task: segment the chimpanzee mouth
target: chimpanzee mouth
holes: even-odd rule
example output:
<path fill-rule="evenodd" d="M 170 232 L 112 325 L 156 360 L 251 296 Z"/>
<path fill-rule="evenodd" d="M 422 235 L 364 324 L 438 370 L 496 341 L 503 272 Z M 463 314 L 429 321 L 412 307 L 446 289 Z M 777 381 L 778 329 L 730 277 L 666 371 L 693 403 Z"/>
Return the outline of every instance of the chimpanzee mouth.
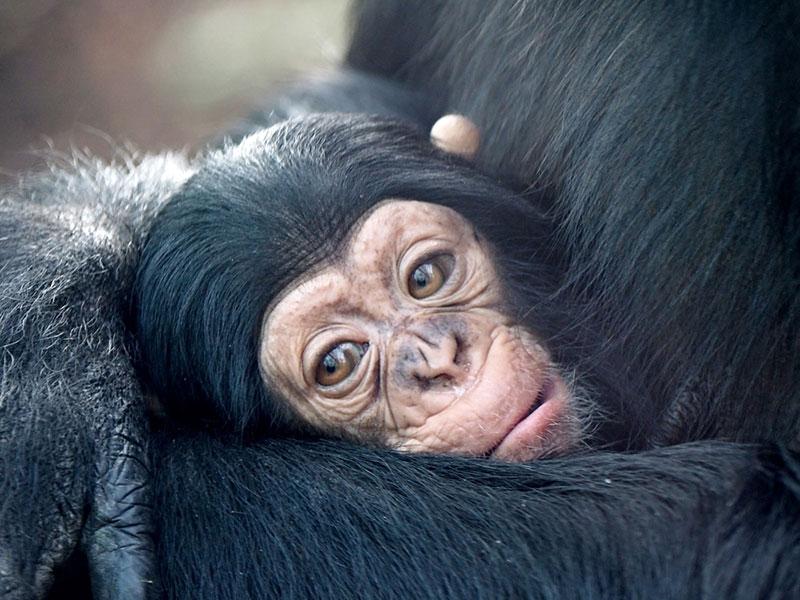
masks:
<path fill-rule="evenodd" d="M 540 387 L 533 401 L 528 409 L 509 429 L 486 454 L 486 456 L 492 456 L 518 426 L 525 421 L 549 400 L 553 396 L 556 378 L 549 374 Z"/>
<path fill-rule="evenodd" d="M 549 399 L 552 394 L 553 389 L 554 379 L 552 376 L 548 376 L 539 390 L 533 403 L 528 411 L 520 421 L 525 419 L 533 413 L 543 404 Z"/>

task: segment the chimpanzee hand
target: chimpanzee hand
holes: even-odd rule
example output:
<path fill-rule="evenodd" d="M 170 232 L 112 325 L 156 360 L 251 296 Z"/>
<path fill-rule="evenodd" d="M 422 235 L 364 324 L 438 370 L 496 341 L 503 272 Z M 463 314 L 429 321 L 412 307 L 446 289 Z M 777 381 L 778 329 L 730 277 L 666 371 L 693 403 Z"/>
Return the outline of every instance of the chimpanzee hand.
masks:
<path fill-rule="evenodd" d="M 74 553 L 87 559 L 94 598 L 146 598 L 152 585 L 152 547 L 149 533 L 150 505 L 147 462 L 142 433 L 143 420 L 135 396 L 127 393 L 130 381 L 117 370 L 98 371 L 99 360 L 71 380 L 63 375 L 71 371 L 68 366 L 59 376 L 59 364 L 40 365 L 40 373 L 51 371 L 36 385 L 23 379 L 26 369 L 18 368 L 22 361 L 3 372 L 3 388 L 0 397 L 0 593 L 3 598 L 43 598 L 59 572 L 64 579 L 83 581 L 82 576 L 68 572 L 81 569 L 79 559 L 62 566 Z M 104 398 L 91 389 L 105 379 L 120 395 Z M 61 365 L 72 363 L 76 359 L 66 356 Z M 107 354 L 98 348 L 98 355 L 107 360 Z M 115 407 L 106 400 L 118 401 Z M 10 379 L 19 373 L 19 381 Z M 4 334 L 8 324 L 3 322 Z"/>

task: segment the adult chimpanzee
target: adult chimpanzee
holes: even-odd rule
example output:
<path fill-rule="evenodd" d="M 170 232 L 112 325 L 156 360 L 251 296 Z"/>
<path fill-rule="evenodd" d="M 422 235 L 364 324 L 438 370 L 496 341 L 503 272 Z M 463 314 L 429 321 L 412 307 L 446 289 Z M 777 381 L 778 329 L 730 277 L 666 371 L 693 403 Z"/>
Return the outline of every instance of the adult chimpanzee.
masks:
<path fill-rule="evenodd" d="M 153 212 L 166 198 L 179 199 L 210 184 L 207 193 L 261 191 L 280 182 L 281 198 L 311 198 L 310 208 L 348 190 L 383 191 L 402 183 L 425 199 L 438 189 L 442 198 L 493 199 L 493 208 L 514 211 L 495 184 L 461 165 L 449 164 L 406 130 L 341 115 L 291 122 L 268 133 L 287 133 L 272 153 L 259 133 L 237 148 L 188 165 L 175 157 L 152 158 L 135 167 L 75 166 L 24 179 L 18 188 L 6 192 L 0 216 L 4 266 L 0 310 L 4 343 L 2 445 L 2 585 L 7 598 L 39 597 L 52 585 L 51 596 L 87 594 L 87 570 L 96 597 L 309 597 L 509 596 L 674 597 L 720 593 L 734 597 L 782 597 L 800 591 L 796 567 L 800 558 L 800 482 L 796 458 L 778 450 L 709 442 L 629 455 L 597 454 L 519 465 L 443 456 L 419 457 L 338 443 L 271 436 L 245 445 L 237 435 L 226 435 L 221 419 L 162 420 L 148 437 L 141 422 L 144 399 L 134 373 L 122 315 L 137 254 Z M 241 275 L 265 255 L 252 252 L 245 262 L 227 261 L 223 267 Z M 520 205 L 520 220 L 502 226 L 530 233 L 532 211 Z M 286 252 L 281 274 L 306 256 Z M 249 223 L 242 223 L 240 249 L 247 248 Z M 353 157 L 348 169 L 326 168 Z M 203 417 L 204 393 L 199 389 L 197 411 Z M 238 216 L 264 222 L 255 215 L 239 211 Z"/>
<path fill-rule="evenodd" d="M 96 597 L 143 597 L 151 587 L 170 597 L 365 596 L 685 597 L 689 596 L 778 597 L 798 594 L 798 463 L 783 452 L 709 442 L 627 455 L 598 454 L 520 465 L 439 456 L 419 457 L 331 442 L 272 438 L 246 445 L 208 427 L 166 421 L 150 435 L 143 432 L 142 397 L 131 364 L 122 315 L 140 242 L 153 213 L 196 169 L 177 158 L 163 157 L 124 167 L 63 166 L 4 191 L 0 214 L 2 381 L 0 394 L 0 585 L 7 597 L 37 597 L 53 583 L 63 587 L 86 560 Z M 575 5 L 418 2 L 359 6 L 349 65 L 389 75 L 399 83 L 376 82 L 361 73 L 296 91 L 277 104 L 271 120 L 299 107 L 377 112 L 416 120 L 425 125 L 450 108 L 468 113 L 485 133 L 478 166 L 545 189 L 569 254 L 568 273 L 583 304 L 607 311 L 605 336 L 617 342 L 605 351 L 624 358 L 621 382 L 639 382 L 628 393 L 654 403 L 644 411 L 625 404 L 641 431 L 631 442 L 646 445 L 715 436 L 793 442 L 797 431 L 795 330 L 796 218 L 797 12 L 791 4 L 693 6 L 615 3 Z M 418 93 L 400 87 L 404 80 L 422 88 Z"/>

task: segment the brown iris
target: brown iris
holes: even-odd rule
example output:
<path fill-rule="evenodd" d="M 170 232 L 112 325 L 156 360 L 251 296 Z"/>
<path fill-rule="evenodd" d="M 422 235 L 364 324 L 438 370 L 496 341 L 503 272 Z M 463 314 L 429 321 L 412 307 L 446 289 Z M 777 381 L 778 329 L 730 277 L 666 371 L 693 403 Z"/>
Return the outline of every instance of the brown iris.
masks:
<path fill-rule="evenodd" d="M 316 372 L 316 382 L 323 387 L 333 386 L 343 381 L 353 373 L 367 349 L 369 344 L 360 344 L 352 342 L 343 342 L 328 351 L 318 364 Z"/>
<path fill-rule="evenodd" d="M 410 295 L 416 299 L 423 299 L 432 295 L 441 289 L 447 277 L 445 270 L 438 260 L 430 260 L 419 265 L 411 274 L 408 281 L 408 287 Z"/>

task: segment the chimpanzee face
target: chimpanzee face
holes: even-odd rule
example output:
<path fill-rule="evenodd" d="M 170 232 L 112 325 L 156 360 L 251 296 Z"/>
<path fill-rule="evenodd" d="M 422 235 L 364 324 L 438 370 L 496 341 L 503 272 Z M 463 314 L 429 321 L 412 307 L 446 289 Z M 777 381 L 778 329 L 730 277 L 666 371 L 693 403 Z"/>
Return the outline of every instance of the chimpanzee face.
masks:
<path fill-rule="evenodd" d="M 355 226 L 343 253 L 281 294 L 264 316 L 259 360 L 265 383 L 284 398 L 293 413 L 304 422 L 324 432 L 354 439 L 386 444 L 401 450 L 485 456 L 508 460 L 528 460 L 572 447 L 579 438 L 572 417 L 572 393 L 547 351 L 528 330 L 511 319 L 502 283 L 492 260 L 492 250 L 466 219 L 450 208 L 416 201 L 391 199 L 380 203 Z"/>

